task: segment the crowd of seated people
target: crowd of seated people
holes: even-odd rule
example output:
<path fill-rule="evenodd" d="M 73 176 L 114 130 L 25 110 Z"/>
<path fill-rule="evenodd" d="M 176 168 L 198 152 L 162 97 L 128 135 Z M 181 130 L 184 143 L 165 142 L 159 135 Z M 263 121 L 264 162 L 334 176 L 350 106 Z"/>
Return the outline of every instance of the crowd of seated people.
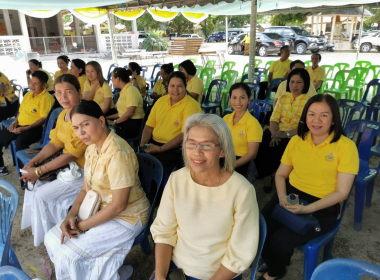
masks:
<path fill-rule="evenodd" d="M 0 175 L 9 174 L 2 157 L 2 149 L 15 139 L 17 151 L 26 149 L 41 138 L 44 123 L 56 99 L 63 111 L 59 114 L 55 128 L 50 131 L 50 142 L 23 167 L 25 171 L 20 178 L 27 185 L 24 198 L 21 229 L 31 227 L 35 247 L 43 242 L 54 265 L 57 279 L 126 279 L 132 275 L 133 267 L 123 264 L 136 238 L 146 227 L 151 205 L 140 183 L 138 162 L 135 152 L 126 140 L 137 137 L 142 129 L 139 151 L 157 158 L 165 168 L 176 169 L 169 177 L 158 205 L 157 215 L 150 229 L 155 245 L 155 268 L 150 279 L 163 280 L 180 268 L 189 280 L 212 279 L 242 279 L 242 274 L 251 264 L 257 253 L 259 236 L 259 211 L 255 189 L 249 180 L 251 167 L 254 163 L 257 171 L 256 179 L 264 179 L 264 193 L 270 193 L 274 185 L 277 191 L 261 211 L 267 224 L 268 232 L 262 255 L 267 271 L 258 279 L 265 280 L 279 279 L 285 275 L 295 248 L 329 231 L 340 213 L 339 203 L 347 198 L 359 166 L 358 153 L 355 144 L 343 134 L 337 102 L 332 96 L 316 94 L 324 79 L 324 69 L 319 66 L 321 55 L 312 54 L 312 65 L 305 70 L 305 64 L 301 60 L 289 61 L 290 48 L 285 46 L 281 51 L 281 58 L 271 65 L 267 82 L 260 85 L 259 98 L 264 98 L 271 80 L 279 77 L 288 79 L 279 85 L 274 101 L 273 111 L 268 126 L 262 126 L 249 110 L 252 93 L 248 84 L 237 82 L 229 88 L 229 99 L 233 112 L 222 117 L 201 112 L 204 84 L 196 75 L 196 68 L 191 60 L 186 60 L 179 64 L 179 71 L 174 71 L 172 63 L 162 65 L 159 79 L 148 97 L 146 83 L 138 63 L 130 62 L 127 69 L 116 67 L 111 74 L 113 87 L 122 91 L 114 104 L 112 89 L 103 76 L 99 62 L 73 59 L 69 68 L 70 59 L 66 56 L 57 57 L 59 69 L 54 76 L 54 81 L 38 60 L 30 60 L 27 74 L 30 91 L 24 97 L 15 120 L 7 129 L 0 130 Z M 280 205 L 295 214 L 313 214 L 322 227 L 320 232 L 311 231 L 301 237 L 271 217 L 276 205 Z M 5 119 L 15 115 L 7 112 L 11 110 L 14 93 L 7 77 L 0 72 L 0 82 L 6 85 L 0 92 L 0 99 L 6 106 L 0 107 L 0 115 Z M 90 190 L 99 194 L 100 208 L 95 214 L 81 221 L 78 216 L 80 208 Z M 291 193 L 308 202 L 307 206 L 289 206 L 285 198 Z M 55 179 L 51 181 L 40 180 L 47 172 L 60 169 Z M 144 100 L 151 105 L 144 110 Z M 44 161 L 54 155 L 53 161 Z"/>

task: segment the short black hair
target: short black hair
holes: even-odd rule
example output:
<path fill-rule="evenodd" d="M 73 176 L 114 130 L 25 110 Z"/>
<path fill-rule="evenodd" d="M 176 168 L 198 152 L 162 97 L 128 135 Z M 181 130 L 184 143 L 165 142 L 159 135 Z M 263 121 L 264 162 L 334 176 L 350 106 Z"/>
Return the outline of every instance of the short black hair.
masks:
<path fill-rule="evenodd" d="M 310 76 L 308 72 L 304 69 L 300 68 L 296 68 L 289 73 L 287 81 L 286 91 L 289 92 L 290 92 L 290 88 L 289 86 L 291 78 L 295 75 L 299 75 L 303 81 L 304 83 L 304 88 L 302 89 L 302 93 L 305 94 L 309 91 L 310 85 Z"/>
<path fill-rule="evenodd" d="M 132 74 L 132 72 L 131 71 L 121 67 L 116 67 L 113 71 L 112 73 L 115 78 L 119 78 L 125 83 L 129 83 L 130 81 L 130 77 Z"/>
<path fill-rule="evenodd" d="M 163 64 L 161 67 L 161 69 L 165 71 L 165 73 L 169 74 L 173 72 L 174 70 L 174 68 L 173 63 L 169 63 L 167 64 Z"/>
<path fill-rule="evenodd" d="M 305 63 L 303 61 L 299 60 L 294 60 L 296 61 L 292 61 L 290 64 L 290 69 L 292 69 L 295 65 L 296 64 L 303 64 L 304 69 L 305 67 Z"/>
<path fill-rule="evenodd" d="M 74 59 L 70 62 L 73 63 L 74 63 L 74 64 L 78 69 L 82 69 L 82 70 L 79 75 L 79 76 L 86 75 L 86 63 L 81 59 Z"/>
<path fill-rule="evenodd" d="M 42 62 L 41 62 L 36 59 L 32 59 L 27 62 L 30 62 L 34 64 L 35 65 L 40 67 L 38 68 L 42 68 Z"/>
<path fill-rule="evenodd" d="M 249 86 L 245 83 L 241 82 L 239 82 L 234 84 L 230 87 L 229 93 L 229 97 L 231 97 L 232 93 L 233 90 L 240 89 L 240 88 L 244 90 L 246 93 L 249 99 L 251 96 L 251 90 Z"/>
<path fill-rule="evenodd" d="M 139 75 L 140 75 L 141 71 L 141 68 L 139 64 L 135 62 L 131 62 L 128 64 L 129 68 L 133 71 L 131 72 L 136 71 L 136 74 Z"/>
<path fill-rule="evenodd" d="M 318 56 L 320 62 L 321 60 L 321 55 L 318 53 L 313 53 L 311 56 L 311 57 L 315 55 L 316 56 Z"/>
<path fill-rule="evenodd" d="M 60 55 L 62 56 L 57 57 L 57 61 L 59 59 L 63 60 L 67 65 L 70 61 L 69 57 L 65 55 Z"/>
<path fill-rule="evenodd" d="M 73 107 L 70 112 L 70 119 L 72 119 L 73 115 L 78 114 L 86 115 L 94 118 L 98 119 L 103 116 L 105 120 L 106 119 L 104 114 L 102 110 L 98 104 L 94 101 L 93 100 L 89 101 L 83 100 L 82 101 Z M 105 121 L 105 125 L 108 127 L 107 121 Z"/>
<path fill-rule="evenodd" d="M 168 84 L 170 84 L 170 80 L 173 78 L 179 78 L 183 81 L 185 88 L 187 87 L 186 78 L 185 74 L 179 71 L 173 71 L 169 76 L 168 80 Z"/>
<path fill-rule="evenodd" d="M 38 70 L 34 72 L 30 75 L 33 77 L 35 77 L 40 80 L 41 83 L 43 84 L 47 83 L 49 78 L 47 74 L 45 72 Z"/>
<path fill-rule="evenodd" d="M 78 80 L 74 75 L 70 74 L 62 74 L 54 81 L 54 85 L 59 84 L 57 83 L 62 83 L 66 82 L 69 83 L 74 86 L 77 91 L 79 91 L 81 88 L 80 84 Z"/>
<path fill-rule="evenodd" d="M 285 48 L 289 48 L 290 50 L 290 47 L 288 46 L 282 46 L 280 49 L 280 54 Z"/>
<path fill-rule="evenodd" d="M 197 70 L 192 61 L 190 60 L 186 60 L 182 62 L 179 64 L 179 68 L 180 67 L 184 68 L 188 75 L 194 76 L 196 74 Z"/>
<path fill-rule="evenodd" d="M 332 124 L 329 133 L 334 132 L 334 136 L 330 143 L 333 143 L 339 140 L 342 135 L 345 136 L 345 134 L 342 126 L 340 113 L 338 104 L 334 97 L 330 95 L 324 94 L 317 94 L 309 99 L 305 105 L 298 126 L 297 131 L 297 135 L 304 140 L 307 132 L 309 131 L 309 129 L 306 122 L 307 114 L 309 107 L 314 103 L 319 103 L 326 102 L 329 106 L 332 112 Z"/>

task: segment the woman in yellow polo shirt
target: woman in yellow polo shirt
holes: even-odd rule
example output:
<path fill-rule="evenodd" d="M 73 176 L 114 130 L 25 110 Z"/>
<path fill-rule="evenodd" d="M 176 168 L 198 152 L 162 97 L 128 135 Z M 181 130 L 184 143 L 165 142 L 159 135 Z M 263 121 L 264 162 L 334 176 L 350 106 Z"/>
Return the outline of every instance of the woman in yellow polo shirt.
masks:
<path fill-rule="evenodd" d="M 48 78 L 47 74 L 41 71 L 35 71 L 32 75 L 30 86 L 30 91 L 24 97 L 21 104 L 15 121 L 6 129 L 0 130 L 0 176 L 4 176 L 10 174 L 4 164 L 2 149 L 3 147 L 7 147 L 13 140 L 16 140 L 16 151 L 27 149 L 32 144 L 36 142 L 41 138 L 44 124 L 49 112 L 54 104 L 54 98 L 46 91 Z"/>
<path fill-rule="evenodd" d="M 312 54 L 311 59 L 311 61 L 312 65 L 306 68 L 310 76 L 311 82 L 314 85 L 315 89 L 315 90 L 319 90 L 322 84 L 325 79 L 325 69 L 319 66 L 319 64 L 321 60 L 321 55 L 318 53 L 314 54 Z"/>
<path fill-rule="evenodd" d="M 305 106 L 298 126 L 297 133 L 290 141 L 281 159 L 281 164 L 276 173 L 276 184 L 277 192 L 263 209 L 262 213 L 266 221 L 268 230 L 263 251 L 261 256 L 267 264 L 268 270 L 260 279 L 272 280 L 284 276 L 295 248 L 303 245 L 313 239 L 322 235 L 331 230 L 337 219 L 340 212 L 340 202 L 347 199 L 359 167 L 359 159 L 356 144 L 345 136 L 341 123 L 339 108 L 335 99 L 329 95 L 316 95 L 309 100 Z M 319 222 L 322 230 L 317 232 L 313 229 L 302 236 L 294 232 L 271 218 L 274 208 L 279 204 L 295 214 L 312 214 Z M 296 194 L 299 198 L 308 202 L 307 206 L 300 205 L 294 206 L 288 206 L 286 197 L 290 194 Z"/>
<path fill-rule="evenodd" d="M 7 76 L 0 72 L 0 122 L 14 116 L 17 112 L 19 105 L 19 99 L 15 94 L 14 89 L 12 85 Z"/>
<path fill-rule="evenodd" d="M 71 62 L 70 68 L 71 74 L 75 76 L 78 80 L 80 84 L 81 92 L 82 97 L 84 94 L 84 85 L 87 79 L 86 72 L 86 64 L 83 60 L 79 59 L 73 59 Z"/>
<path fill-rule="evenodd" d="M 41 62 L 36 59 L 32 59 L 28 61 L 29 67 L 29 68 L 26 72 L 26 76 L 28 85 L 30 84 L 31 80 L 31 74 L 38 70 L 41 71 L 45 72 L 48 76 L 48 84 L 47 91 L 52 94 L 54 94 L 54 82 L 49 72 L 45 70 L 42 69 L 42 62 Z"/>
<path fill-rule="evenodd" d="M 251 91 L 248 85 L 244 83 L 236 83 L 231 86 L 229 93 L 231 107 L 235 110 L 232 114 L 227 115 L 223 118 L 230 129 L 233 141 L 236 157 L 236 162 L 235 171 L 246 177 L 249 166 L 252 160 L 256 157 L 259 146 L 262 140 L 263 132 L 262 128 L 258 121 L 250 114 L 247 108 L 251 98 Z"/>
<path fill-rule="evenodd" d="M 169 76 L 174 70 L 173 63 L 168 63 L 170 64 L 164 64 L 161 66 L 160 73 L 162 79 L 159 79 L 155 84 L 153 88 L 153 94 L 149 96 L 154 99 L 157 99 L 168 93 L 168 80 Z"/>
<path fill-rule="evenodd" d="M 141 68 L 139 64 L 135 62 L 130 62 L 128 65 L 128 70 L 130 70 L 132 74 L 132 85 L 136 87 L 140 92 L 143 97 L 144 97 L 147 95 L 146 84 L 146 80 L 140 75 L 141 73 Z"/>
<path fill-rule="evenodd" d="M 89 61 L 86 66 L 86 73 L 87 79 L 84 84 L 84 90 L 83 99 L 88 101 L 93 100 L 101 107 L 103 112 L 106 116 L 116 114 L 117 112 L 112 97 L 112 90 L 108 83 L 104 79 L 101 66 L 98 62 L 94 61 Z"/>
<path fill-rule="evenodd" d="M 112 82 L 115 88 L 121 89 L 120 96 L 117 102 L 116 106 L 118 113 L 111 115 L 107 117 L 108 124 L 116 126 L 116 130 L 119 136 L 126 140 L 126 139 L 130 139 L 138 136 L 140 131 L 144 116 L 143 101 L 142 97 L 138 89 L 131 85 L 130 81 L 131 71 L 124 68 L 117 67 L 113 70 L 112 75 Z"/>
<path fill-rule="evenodd" d="M 56 80 L 60 75 L 65 74 L 70 74 L 70 71 L 68 67 L 69 65 L 70 60 L 66 55 L 62 55 L 57 58 L 57 64 L 60 69 L 61 70 L 56 71 L 54 75 L 54 80 Z"/>
<path fill-rule="evenodd" d="M 273 180 L 271 176 L 278 168 L 283 153 L 292 136 L 296 135 L 298 123 L 302 113 L 303 108 L 310 97 L 307 93 L 310 85 L 310 77 L 306 70 L 297 68 L 290 72 L 288 76 L 286 92 L 280 97 L 275 106 L 270 121 L 270 129 L 266 129 L 263 134 L 263 138 L 257 156 L 254 160 L 257 168 L 258 178 L 264 178 L 264 192 L 268 193 L 272 191 Z"/>
<path fill-rule="evenodd" d="M 201 113 L 202 111 L 198 103 L 191 96 L 186 93 L 186 78 L 184 74 L 178 71 L 174 71 L 169 77 L 168 95 L 162 97 L 154 104 L 144 128 L 140 145 L 142 148 L 146 144 L 150 144 L 145 151 L 154 156 L 162 163 L 165 168 L 182 162 L 182 156 L 180 146 L 183 140 L 183 131 L 185 122 L 188 117 L 196 113 Z"/>
<path fill-rule="evenodd" d="M 87 146 L 75 134 L 70 118 L 70 112 L 74 106 L 80 102 L 80 85 L 75 76 L 69 74 L 65 74 L 58 77 L 55 83 L 55 94 L 58 101 L 64 109 L 58 117 L 56 127 L 50 133 L 50 141 L 27 165 L 22 168 L 28 172 L 20 178 L 28 183 L 28 189 L 32 191 L 25 191 L 21 228 L 24 229 L 31 226 L 34 237 L 34 245 L 39 246 L 44 240 L 44 235 L 54 226 L 65 218 L 69 208 L 73 203 L 83 184 L 83 169 L 85 160 L 84 155 Z M 59 173 L 56 180 L 50 182 L 37 180 L 39 177 L 49 171 L 61 168 L 68 164 L 71 169 L 65 169 Z M 63 148 L 63 153 L 53 160 L 40 167 L 34 167 L 39 163 L 52 156 L 58 153 Z"/>
<path fill-rule="evenodd" d="M 199 104 L 201 104 L 204 90 L 204 85 L 202 80 L 196 76 L 196 74 L 197 70 L 192 61 L 188 60 L 186 60 L 179 64 L 179 70 L 183 73 L 184 73 L 186 77 L 187 85 L 186 89 L 193 98 L 198 101 Z"/>

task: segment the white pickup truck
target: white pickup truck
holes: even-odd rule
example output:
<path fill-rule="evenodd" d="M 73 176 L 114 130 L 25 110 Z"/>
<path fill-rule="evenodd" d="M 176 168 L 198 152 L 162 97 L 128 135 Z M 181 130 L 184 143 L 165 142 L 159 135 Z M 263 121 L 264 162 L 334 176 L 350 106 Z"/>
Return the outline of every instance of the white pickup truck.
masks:
<path fill-rule="evenodd" d="M 380 49 L 380 32 L 376 33 L 372 34 L 374 35 L 366 36 L 361 38 L 360 47 L 360 52 L 369 52 L 374 48 L 378 50 Z M 353 46 L 356 50 L 358 47 L 358 40 L 355 40 L 353 44 Z"/>

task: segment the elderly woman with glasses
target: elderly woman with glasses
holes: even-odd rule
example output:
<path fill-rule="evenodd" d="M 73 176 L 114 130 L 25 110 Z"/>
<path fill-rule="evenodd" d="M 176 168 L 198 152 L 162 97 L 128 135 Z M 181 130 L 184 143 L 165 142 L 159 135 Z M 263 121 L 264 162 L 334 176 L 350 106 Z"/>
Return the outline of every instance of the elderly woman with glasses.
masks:
<path fill-rule="evenodd" d="M 259 233 L 259 217 L 255 191 L 252 185 L 242 176 L 234 171 L 235 165 L 235 154 L 231 134 L 226 123 L 220 118 L 214 115 L 204 114 L 196 114 L 188 118 L 184 131 L 183 154 L 185 167 L 172 173 L 165 188 L 156 218 L 151 228 L 152 235 L 156 244 L 155 255 L 156 267 L 151 279 L 160 280 L 166 279 L 173 269 L 181 268 L 189 280 L 206 279 L 241 279 L 241 273 L 248 268 L 256 255 Z M 246 232 L 250 233 L 248 239 Z"/>

